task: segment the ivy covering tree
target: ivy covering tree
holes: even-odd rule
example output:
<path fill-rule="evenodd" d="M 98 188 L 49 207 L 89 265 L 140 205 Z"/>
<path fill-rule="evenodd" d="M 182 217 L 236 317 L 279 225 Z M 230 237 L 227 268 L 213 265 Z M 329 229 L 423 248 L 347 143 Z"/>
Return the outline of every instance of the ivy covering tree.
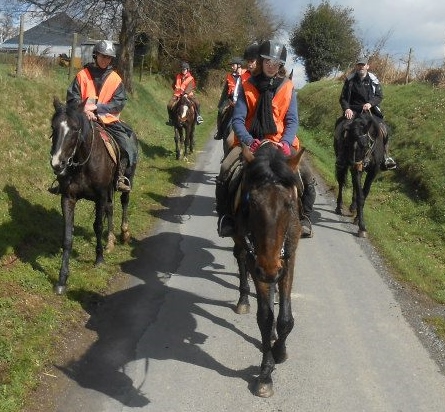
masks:
<path fill-rule="evenodd" d="M 358 55 L 362 47 L 354 32 L 355 20 L 352 16 L 353 9 L 330 5 L 329 1 L 325 1 L 315 8 L 311 3 L 307 8 L 303 18 L 300 23 L 295 26 L 290 36 L 290 44 L 297 59 L 303 63 L 308 82 L 317 81 L 329 75 L 335 69 L 346 70 Z"/>

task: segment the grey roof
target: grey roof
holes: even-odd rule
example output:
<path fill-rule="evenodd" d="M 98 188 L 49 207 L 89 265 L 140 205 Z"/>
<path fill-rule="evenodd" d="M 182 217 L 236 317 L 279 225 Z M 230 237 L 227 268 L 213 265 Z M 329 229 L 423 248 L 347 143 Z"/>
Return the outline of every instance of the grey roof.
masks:
<path fill-rule="evenodd" d="M 64 46 L 71 46 L 73 39 L 73 33 L 78 33 L 78 44 L 89 39 L 89 38 L 86 34 L 86 26 L 82 23 L 71 18 L 65 13 L 61 13 L 57 15 L 24 32 L 23 44 L 28 46 L 33 45 Z M 19 35 L 5 41 L 2 45 L 17 45 L 19 42 Z"/>

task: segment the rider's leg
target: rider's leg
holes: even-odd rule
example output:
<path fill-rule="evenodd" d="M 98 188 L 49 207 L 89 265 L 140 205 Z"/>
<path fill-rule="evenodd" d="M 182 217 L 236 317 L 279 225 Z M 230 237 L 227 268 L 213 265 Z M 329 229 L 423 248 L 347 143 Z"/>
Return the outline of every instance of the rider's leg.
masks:
<path fill-rule="evenodd" d="M 216 182 L 215 194 L 216 200 L 216 211 L 218 215 L 218 219 L 217 228 L 219 236 L 224 237 L 232 236 L 234 233 L 234 219 L 231 213 L 229 201 L 229 186 L 231 174 L 230 172 L 234 164 L 238 161 L 241 151 L 241 146 L 236 146 L 232 148 L 221 164 L 220 173 Z"/>

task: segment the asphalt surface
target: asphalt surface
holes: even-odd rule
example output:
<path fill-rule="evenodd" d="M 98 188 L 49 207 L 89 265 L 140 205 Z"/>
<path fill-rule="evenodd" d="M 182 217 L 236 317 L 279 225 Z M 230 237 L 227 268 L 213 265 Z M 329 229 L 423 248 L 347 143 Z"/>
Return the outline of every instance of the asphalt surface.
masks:
<path fill-rule="evenodd" d="M 131 279 L 127 288 L 108 295 L 92 313 L 86 327 L 97 334 L 97 339 L 80 358 L 58 369 L 70 382 L 65 392 L 57 397 L 55 412 L 126 412 L 131 410 L 161 412 L 218 412 L 222 411 L 307 412 L 327 411 L 332 412 L 445 412 L 445 379 L 441 366 L 422 339 L 429 331 L 409 319 L 397 288 L 388 280 L 384 266 L 367 240 L 357 239 L 355 227 L 334 213 L 334 200 L 321 183 L 317 187 L 314 221 L 314 238 L 301 240 L 298 249 L 292 301 L 295 327 L 288 339 L 289 360 L 277 366 L 273 375 L 275 395 L 267 399 L 258 398 L 251 393 L 261 360 L 259 330 L 256 324 L 256 305 L 253 290 L 251 301 L 252 309 L 249 315 L 236 315 L 234 309 L 237 299 L 237 267 L 231 252 L 232 240 L 217 237 L 214 207 L 214 185 L 222 153 L 221 142 L 211 140 L 200 155 L 194 171 L 176 197 L 169 200 L 167 209 L 160 213 L 157 229 L 139 241 L 133 259 L 122 264 L 122 271 Z M 443 352 L 443 347 L 436 345 L 436 352 Z"/>

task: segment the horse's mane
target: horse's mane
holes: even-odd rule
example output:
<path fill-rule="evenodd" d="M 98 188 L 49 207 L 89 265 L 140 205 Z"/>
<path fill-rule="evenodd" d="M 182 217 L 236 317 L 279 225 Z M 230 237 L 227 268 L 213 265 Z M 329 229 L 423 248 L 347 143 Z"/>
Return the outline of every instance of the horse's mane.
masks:
<path fill-rule="evenodd" d="M 286 187 L 291 187 L 297 185 L 297 178 L 295 174 L 288 165 L 285 157 L 281 150 L 278 150 L 274 144 L 268 143 L 270 144 L 264 144 L 256 150 L 254 160 L 247 164 L 246 169 L 246 181 L 248 185 L 252 185 L 259 186 L 268 183 L 278 183 Z"/>

